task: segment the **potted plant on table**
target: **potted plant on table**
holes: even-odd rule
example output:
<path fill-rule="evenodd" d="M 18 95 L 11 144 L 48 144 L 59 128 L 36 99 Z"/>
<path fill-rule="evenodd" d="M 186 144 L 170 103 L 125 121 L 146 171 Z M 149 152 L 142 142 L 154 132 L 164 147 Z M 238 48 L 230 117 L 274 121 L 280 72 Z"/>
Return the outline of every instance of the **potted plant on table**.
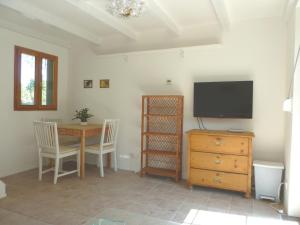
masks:
<path fill-rule="evenodd" d="M 89 109 L 87 108 L 82 108 L 84 109 L 76 110 L 75 113 L 74 118 L 71 120 L 80 119 L 81 122 L 79 123 L 82 125 L 87 125 L 87 120 L 92 117 L 93 117 L 93 115 L 88 113 Z"/>

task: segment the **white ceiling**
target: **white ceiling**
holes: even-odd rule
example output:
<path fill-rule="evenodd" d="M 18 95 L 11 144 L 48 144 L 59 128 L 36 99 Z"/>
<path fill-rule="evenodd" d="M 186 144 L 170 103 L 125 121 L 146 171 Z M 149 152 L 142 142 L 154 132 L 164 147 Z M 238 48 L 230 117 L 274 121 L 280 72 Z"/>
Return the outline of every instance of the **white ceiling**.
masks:
<path fill-rule="evenodd" d="M 146 0 L 147 6 L 144 14 L 139 18 L 120 19 L 110 15 L 106 10 L 106 5 L 109 0 L 11 0 L 0 0 L 0 27 L 3 27 L 65 46 L 70 47 L 76 43 L 88 43 L 91 48 L 99 54 L 107 54 L 134 51 L 180 47 L 219 43 L 222 36 L 222 32 L 228 30 L 233 23 L 241 21 L 261 18 L 276 17 L 285 19 L 298 0 Z"/>

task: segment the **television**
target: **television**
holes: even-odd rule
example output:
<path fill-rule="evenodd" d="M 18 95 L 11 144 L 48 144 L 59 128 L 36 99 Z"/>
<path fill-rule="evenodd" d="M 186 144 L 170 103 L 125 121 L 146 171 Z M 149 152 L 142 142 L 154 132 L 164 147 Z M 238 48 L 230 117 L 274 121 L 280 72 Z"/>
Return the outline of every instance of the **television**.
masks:
<path fill-rule="evenodd" d="M 252 118 L 253 94 L 253 81 L 231 81 L 227 82 L 198 82 L 194 83 L 194 117 L 226 118 Z"/>

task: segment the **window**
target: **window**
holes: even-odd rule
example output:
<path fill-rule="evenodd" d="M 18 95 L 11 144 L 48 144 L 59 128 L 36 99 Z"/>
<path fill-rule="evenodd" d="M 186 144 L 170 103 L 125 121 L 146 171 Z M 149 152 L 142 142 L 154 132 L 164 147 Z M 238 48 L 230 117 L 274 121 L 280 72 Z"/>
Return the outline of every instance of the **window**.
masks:
<path fill-rule="evenodd" d="M 58 57 L 44 53 L 21 47 L 15 45 L 15 59 L 14 102 L 14 110 L 57 110 L 57 79 Z"/>

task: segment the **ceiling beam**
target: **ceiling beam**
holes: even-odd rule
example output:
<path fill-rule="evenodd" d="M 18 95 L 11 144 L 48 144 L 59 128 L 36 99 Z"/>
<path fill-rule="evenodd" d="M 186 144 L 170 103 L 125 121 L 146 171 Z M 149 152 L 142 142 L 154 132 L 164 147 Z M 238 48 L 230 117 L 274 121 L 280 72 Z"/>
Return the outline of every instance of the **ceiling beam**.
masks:
<path fill-rule="evenodd" d="M 297 5 L 298 1 L 299 0 L 287 0 L 283 10 L 283 17 L 284 21 L 288 22 L 293 13 L 293 9 L 294 11 Z"/>
<path fill-rule="evenodd" d="M 213 7 L 215 14 L 220 25 L 223 30 L 228 30 L 230 26 L 230 20 L 226 4 L 225 0 L 210 0 L 211 3 Z"/>
<path fill-rule="evenodd" d="M 162 5 L 157 2 L 159 1 L 155 0 L 148 0 L 147 2 L 147 6 L 153 13 L 157 15 L 157 17 L 161 20 L 171 33 L 176 34 L 174 35 L 179 36 L 181 32 L 181 30 L 179 26 L 174 19 L 169 14 L 166 9 L 164 9 Z"/>
<path fill-rule="evenodd" d="M 51 14 L 46 11 L 40 9 L 30 4 L 26 3 L 26 1 L 18 0 L 0 0 L 0 4 L 12 9 L 21 13 L 28 18 L 38 20 L 47 24 L 68 32 L 79 37 L 88 41 L 96 45 L 100 45 L 102 41 L 96 34 L 92 33 L 87 30 L 73 24 L 61 18 Z"/>
<path fill-rule="evenodd" d="M 137 40 L 138 36 L 137 32 L 135 31 L 130 27 L 126 25 L 121 21 L 115 17 L 109 14 L 108 12 L 97 6 L 88 1 L 78 0 L 65 0 L 66 2 L 70 4 L 101 22 L 119 32 L 128 38 L 132 40 Z"/>
<path fill-rule="evenodd" d="M 65 48 L 69 48 L 69 50 L 72 46 L 70 42 L 53 36 L 52 35 L 48 35 L 38 31 L 35 29 L 30 28 L 26 26 L 22 26 L 15 23 L 10 22 L 5 20 L 0 19 L 0 27 L 15 32 L 37 39 L 44 41 L 46 41 Z"/>

